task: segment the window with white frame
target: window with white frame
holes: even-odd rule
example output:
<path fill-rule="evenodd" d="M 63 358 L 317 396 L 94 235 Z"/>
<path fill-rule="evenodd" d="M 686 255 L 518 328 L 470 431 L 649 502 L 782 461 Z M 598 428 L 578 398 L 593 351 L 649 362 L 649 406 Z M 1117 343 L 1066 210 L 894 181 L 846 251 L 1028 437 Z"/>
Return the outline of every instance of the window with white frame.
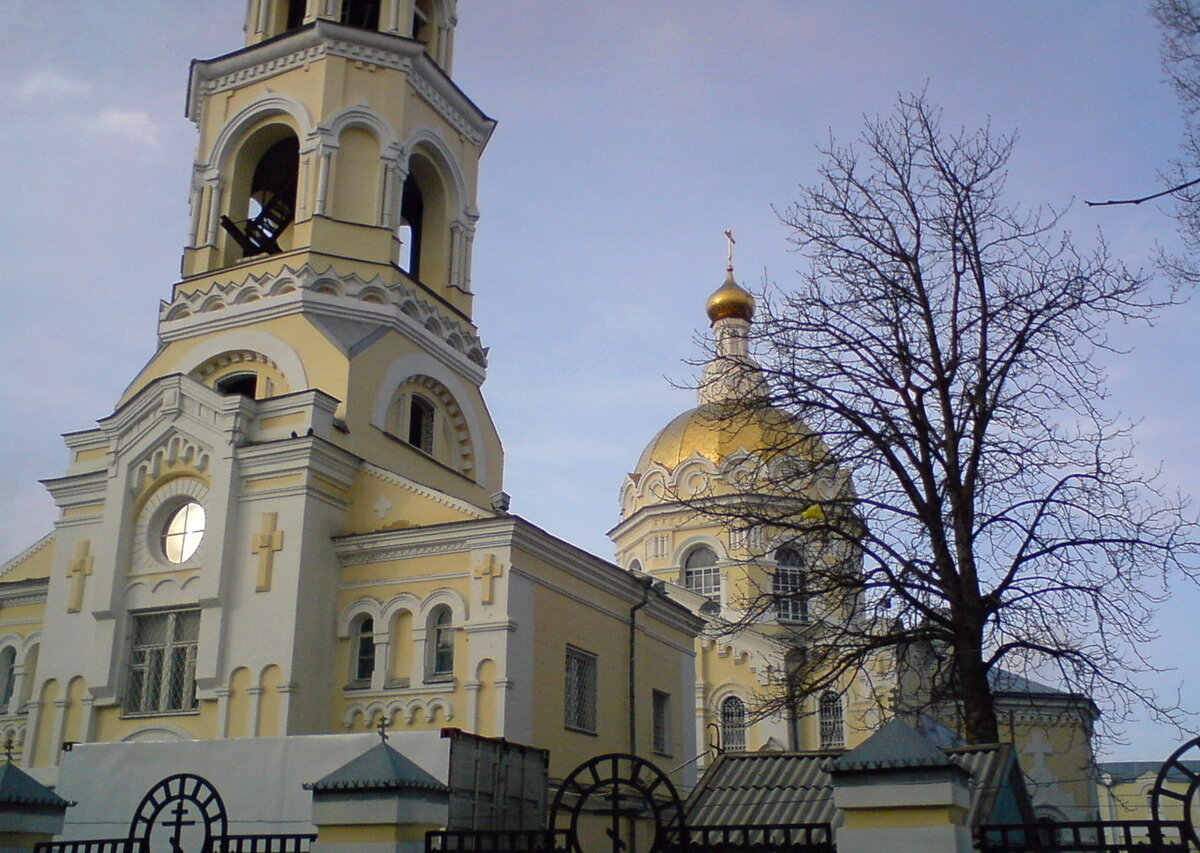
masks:
<path fill-rule="evenodd" d="M 447 680 L 453 678 L 454 662 L 454 640 L 453 615 L 449 605 L 439 605 L 430 614 L 427 633 L 428 653 L 428 681 Z"/>
<path fill-rule="evenodd" d="M 363 616 L 358 619 L 353 635 L 352 646 L 351 675 L 354 686 L 358 687 L 369 685 L 373 676 L 376 659 L 373 618 L 367 616 Z"/>
<path fill-rule="evenodd" d="M 597 655 L 573 646 L 567 646 L 565 664 L 564 727 L 590 733 L 596 733 L 597 675 Z"/>
<path fill-rule="evenodd" d="M 720 707 L 721 727 L 721 748 L 726 751 L 744 751 L 746 747 L 746 708 L 741 699 L 735 696 L 730 696 L 723 700 Z"/>
<path fill-rule="evenodd" d="M 670 730 L 670 695 L 662 691 L 652 690 L 652 747 L 654 752 L 663 755 L 671 755 Z"/>
<path fill-rule="evenodd" d="M 687 589 L 704 596 L 719 604 L 721 599 L 721 573 L 717 565 L 717 556 L 711 548 L 701 546 L 691 551 L 684 560 L 684 584 Z"/>
<path fill-rule="evenodd" d="M 833 692 L 826 692 L 821 697 L 819 703 L 819 721 L 820 749 L 840 748 L 844 746 L 843 710 L 841 697 Z"/>
<path fill-rule="evenodd" d="M 794 547 L 780 548 L 776 553 L 776 570 L 772 582 L 772 592 L 776 602 L 777 617 L 781 621 L 799 622 L 808 620 L 808 607 L 805 571 L 800 553 Z"/>
<path fill-rule="evenodd" d="M 197 707 L 195 684 L 195 665 L 200 619 L 199 608 L 133 615 L 131 651 L 124 709 L 126 714 L 191 711 Z"/>

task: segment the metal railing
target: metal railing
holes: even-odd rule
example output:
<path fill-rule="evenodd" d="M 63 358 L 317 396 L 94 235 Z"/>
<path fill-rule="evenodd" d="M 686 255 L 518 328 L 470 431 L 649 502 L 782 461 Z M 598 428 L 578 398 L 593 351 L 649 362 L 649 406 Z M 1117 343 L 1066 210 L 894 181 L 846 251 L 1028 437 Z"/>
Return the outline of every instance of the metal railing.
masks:
<path fill-rule="evenodd" d="M 999 825 L 983 825 L 979 827 L 976 846 L 983 853 L 1189 853 L 1187 828 L 1184 821 L 1151 821 L 1094 821 Z"/>
<path fill-rule="evenodd" d="M 836 853 L 831 824 L 826 823 L 771 825 L 729 825 L 695 826 L 666 829 L 667 849 L 697 853 L 736 853 L 740 851 L 794 853 Z"/>
<path fill-rule="evenodd" d="M 312 844 L 317 838 L 316 834 L 250 834 L 228 835 L 213 837 L 209 845 L 200 853 L 309 853 Z M 146 839 L 125 837 L 114 839 L 86 839 L 37 843 L 34 848 L 34 853 L 148 853 L 149 847 Z"/>
<path fill-rule="evenodd" d="M 526 830 L 462 830 L 430 831 L 426 833 L 425 853 L 510 853 L 565 851 L 571 850 L 569 830 L 530 829 Z"/>

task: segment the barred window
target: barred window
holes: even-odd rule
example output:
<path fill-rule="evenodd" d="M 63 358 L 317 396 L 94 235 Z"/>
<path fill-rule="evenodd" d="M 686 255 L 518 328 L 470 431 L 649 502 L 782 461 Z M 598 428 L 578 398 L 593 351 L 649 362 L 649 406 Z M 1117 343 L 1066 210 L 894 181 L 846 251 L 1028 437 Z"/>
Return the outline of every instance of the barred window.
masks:
<path fill-rule="evenodd" d="M 720 570 L 716 565 L 718 556 L 708 547 L 699 547 L 689 553 L 685 560 L 684 569 L 685 587 L 689 590 L 704 596 L 719 604 L 721 597 L 721 577 Z"/>
<path fill-rule="evenodd" d="M 670 755 L 670 736 L 669 732 L 670 718 L 670 695 L 655 689 L 652 693 L 652 706 L 653 738 L 652 747 L 654 752 L 664 755 Z"/>
<path fill-rule="evenodd" d="M 197 706 L 195 690 L 195 664 L 200 614 L 198 609 L 137 615 L 133 616 L 133 633 L 125 707 L 128 714 L 195 710 Z"/>
<path fill-rule="evenodd" d="M 568 728 L 594 733 L 596 728 L 597 676 L 597 655 L 574 647 L 568 646 L 566 650 L 564 711 L 564 725 Z"/>
<path fill-rule="evenodd" d="M 844 747 L 843 712 L 841 697 L 832 692 L 826 692 L 820 698 L 819 709 L 820 748 L 825 749 L 839 748 Z"/>
<path fill-rule="evenodd" d="M 806 590 L 806 578 L 800 553 L 794 548 L 781 548 L 776 553 L 776 570 L 772 584 L 772 591 L 776 601 L 777 614 L 779 621 L 806 621 L 808 617 L 808 604 Z"/>
<path fill-rule="evenodd" d="M 746 711 L 745 706 L 741 699 L 735 696 L 731 696 L 722 701 L 720 708 L 721 716 L 721 747 L 727 751 L 744 751 L 746 747 Z"/>

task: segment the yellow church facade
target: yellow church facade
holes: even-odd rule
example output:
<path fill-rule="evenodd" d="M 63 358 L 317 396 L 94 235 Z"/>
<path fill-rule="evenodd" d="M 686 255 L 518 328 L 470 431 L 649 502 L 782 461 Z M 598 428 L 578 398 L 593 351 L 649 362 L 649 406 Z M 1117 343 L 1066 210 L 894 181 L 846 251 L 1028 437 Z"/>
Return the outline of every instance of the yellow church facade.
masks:
<path fill-rule="evenodd" d="M 510 514 L 503 488 L 503 450 L 481 392 L 488 358 L 472 319 L 471 263 L 478 159 L 495 125 L 450 79 L 456 6 L 448 0 L 249 0 L 244 48 L 191 66 L 187 112 L 199 131 L 182 276 L 160 305 L 156 351 L 97 427 L 68 435 L 69 469 L 44 483 L 60 510 L 54 531 L 0 568 L 0 658 L 7 685 L 0 728 L 37 778 L 53 785 L 78 745 L 281 739 L 372 731 L 382 718 L 399 737 L 453 727 L 548 748 L 556 777 L 602 750 L 678 757 L 680 781 L 691 780 L 693 645 L 703 620 L 650 585 Z"/>
<path fill-rule="evenodd" d="M 32 774 L 52 786 L 86 761 L 117 768 L 124 747 L 167 774 L 179 756 L 218 755 L 314 754 L 313 739 L 361 738 L 384 719 L 398 750 L 422 753 L 446 726 L 549 749 L 552 778 L 603 752 L 633 752 L 660 763 L 685 788 L 720 750 L 817 750 L 856 746 L 883 723 L 894 667 L 881 657 L 870 683 L 852 678 L 826 692 L 759 713 L 785 686 L 805 625 L 855 616 L 848 606 L 804 595 L 805 543 L 732 526 L 689 505 L 689 495 L 730 494 L 776 432 L 805 429 L 782 412 L 733 430 L 713 416 L 714 407 L 763 381 L 746 350 L 754 301 L 729 276 L 707 304 L 717 358 L 704 370 L 698 403 L 654 436 L 621 488 L 614 563 L 588 554 L 508 512 L 503 448 L 482 393 L 489 357 L 472 315 L 477 166 L 495 124 L 451 78 L 457 9 L 453 0 L 248 0 L 244 47 L 191 65 L 186 109 L 198 132 L 181 277 L 160 302 L 156 350 L 97 427 L 64 435 L 70 456 L 66 473 L 43 482 L 60 511 L 53 531 L 0 567 L 0 732 Z M 781 595 L 778 604 L 748 620 L 748 607 L 765 589 Z"/>

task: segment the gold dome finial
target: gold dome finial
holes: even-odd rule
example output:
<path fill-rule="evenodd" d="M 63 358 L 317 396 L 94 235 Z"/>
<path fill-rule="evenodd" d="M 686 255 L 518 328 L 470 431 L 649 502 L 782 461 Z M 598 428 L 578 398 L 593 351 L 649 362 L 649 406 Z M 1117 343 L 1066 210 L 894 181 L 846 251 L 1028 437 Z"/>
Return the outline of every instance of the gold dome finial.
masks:
<path fill-rule="evenodd" d="M 735 318 L 750 322 L 753 317 L 755 309 L 755 301 L 751 295 L 736 283 L 733 273 L 733 246 L 735 242 L 731 230 L 725 230 L 727 241 L 727 273 L 724 283 L 707 299 L 706 312 L 712 324 L 719 320 L 729 318 Z"/>

